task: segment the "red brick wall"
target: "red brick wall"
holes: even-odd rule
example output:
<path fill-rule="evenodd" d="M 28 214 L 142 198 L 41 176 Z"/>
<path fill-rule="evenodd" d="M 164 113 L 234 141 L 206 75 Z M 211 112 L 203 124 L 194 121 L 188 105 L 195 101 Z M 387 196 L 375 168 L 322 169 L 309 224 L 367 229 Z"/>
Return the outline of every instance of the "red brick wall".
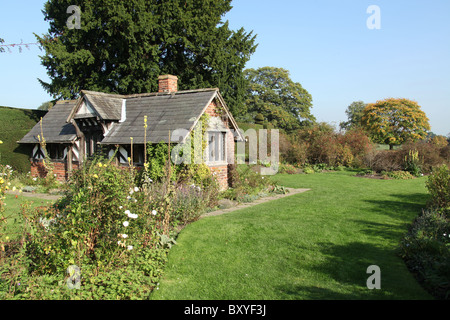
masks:
<path fill-rule="evenodd" d="M 211 117 L 219 117 L 220 115 L 220 113 L 218 113 L 217 106 L 215 102 L 216 101 L 212 101 L 207 108 L 205 112 L 207 114 Z"/>
<path fill-rule="evenodd" d="M 54 169 L 53 174 L 57 175 L 56 176 L 56 179 L 61 182 L 65 182 L 67 180 L 68 176 L 68 170 L 67 165 L 65 161 L 54 161 L 53 164 Z M 46 170 L 42 161 L 43 160 L 32 160 L 31 163 L 31 176 L 34 177 L 45 178 L 47 174 L 47 170 Z M 77 169 L 79 167 L 78 163 L 74 162 L 72 165 L 73 170 Z"/>
<path fill-rule="evenodd" d="M 215 175 L 218 180 L 220 186 L 222 190 L 228 189 L 228 178 L 229 172 L 227 164 L 232 164 L 234 164 L 234 158 L 235 144 L 233 132 L 229 131 L 227 135 L 227 163 L 223 165 L 217 165 L 211 164 L 210 167 L 211 171 L 216 174 Z M 207 114 L 211 117 L 221 117 L 221 114 L 215 101 L 212 101 L 205 111 L 206 115 Z M 230 128 L 228 122 L 223 124 L 228 128 Z"/>
<path fill-rule="evenodd" d="M 212 173 L 216 178 L 219 184 L 221 190 L 226 190 L 228 187 L 228 166 L 226 165 L 222 165 L 224 166 L 211 166 L 209 167 Z"/>

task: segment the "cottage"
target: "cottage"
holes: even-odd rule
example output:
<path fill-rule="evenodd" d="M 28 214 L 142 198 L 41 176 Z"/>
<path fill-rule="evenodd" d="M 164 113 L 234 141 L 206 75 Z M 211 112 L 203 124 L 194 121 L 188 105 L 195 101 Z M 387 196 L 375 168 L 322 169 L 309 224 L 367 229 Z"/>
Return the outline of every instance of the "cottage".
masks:
<path fill-rule="evenodd" d="M 100 148 L 111 157 L 116 155 L 116 164 L 123 166 L 128 166 L 128 158 L 133 155 L 133 165 L 142 165 L 144 161 L 144 141 L 154 143 L 169 142 L 169 132 L 174 133 L 170 139 L 173 144 L 184 143 L 205 112 L 209 116 L 207 131 L 204 137 L 207 141 L 205 162 L 217 176 L 222 189 L 227 188 L 229 167 L 234 161 L 235 141 L 243 141 L 243 137 L 235 121 L 229 111 L 218 89 L 205 89 L 182 91 L 177 90 L 177 76 L 163 75 L 158 78 L 159 88 L 157 93 L 122 95 L 82 90 L 78 100 L 59 101 L 43 118 L 19 143 L 33 145 L 31 157 L 31 175 L 36 176 L 45 176 L 45 169 L 42 162 L 44 154 L 39 141 L 41 133 L 45 139 L 47 151 L 53 163 L 58 180 L 63 181 L 69 177 L 72 170 L 76 169 L 81 163 L 98 152 Z M 144 119 L 146 115 L 148 125 L 144 130 Z"/>

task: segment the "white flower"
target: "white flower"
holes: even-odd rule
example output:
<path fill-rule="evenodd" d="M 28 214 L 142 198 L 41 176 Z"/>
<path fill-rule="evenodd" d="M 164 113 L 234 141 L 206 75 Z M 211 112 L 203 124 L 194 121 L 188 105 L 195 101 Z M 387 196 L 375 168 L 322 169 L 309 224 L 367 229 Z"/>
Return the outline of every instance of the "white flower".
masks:
<path fill-rule="evenodd" d="M 152 210 L 152 215 L 156 215 L 157 213 L 157 211 L 156 210 Z"/>
<path fill-rule="evenodd" d="M 126 228 L 129 224 L 129 222 L 128 221 L 124 221 L 123 224 Z"/>
<path fill-rule="evenodd" d="M 132 250 L 133 248 L 133 246 L 132 245 L 128 245 L 127 248 L 127 250 Z"/>
<path fill-rule="evenodd" d="M 127 196 L 127 200 L 131 200 L 131 197 L 129 196 Z"/>
<path fill-rule="evenodd" d="M 126 210 L 125 213 L 128 217 L 131 213 L 129 210 Z"/>
<path fill-rule="evenodd" d="M 128 213 L 128 217 L 132 219 L 135 219 L 139 217 L 137 216 L 139 215 L 130 213 L 129 215 Z"/>
<path fill-rule="evenodd" d="M 119 206 L 119 209 L 122 209 L 123 207 L 124 206 Z"/>
<path fill-rule="evenodd" d="M 125 239 L 129 237 L 128 236 L 127 234 L 121 234 L 121 237 Z"/>
<path fill-rule="evenodd" d="M 134 192 L 138 192 L 139 190 L 139 188 L 138 187 L 134 187 Z"/>
<path fill-rule="evenodd" d="M 130 194 L 131 196 L 134 192 L 133 189 L 130 189 L 129 195 Z"/>
<path fill-rule="evenodd" d="M 31 180 L 36 181 L 37 181 L 37 178 L 35 177 Z"/>

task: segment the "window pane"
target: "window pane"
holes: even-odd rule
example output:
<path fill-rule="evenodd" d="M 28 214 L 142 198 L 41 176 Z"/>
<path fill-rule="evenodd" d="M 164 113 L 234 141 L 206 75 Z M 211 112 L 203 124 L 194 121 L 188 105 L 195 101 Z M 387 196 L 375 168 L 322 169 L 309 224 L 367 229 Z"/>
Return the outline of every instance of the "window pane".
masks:
<path fill-rule="evenodd" d="M 222 159 L 220 160 L 225 161 L 226 159 L 226 132 L 222 132 L 222 153 L 221 151 Z"/>
<path fill-rule="evenodd" d="M 209 161 L 214 161 L 214 150 L 215 152 L 214 144 L 215 136 L 214 138 L 214 133 L 208 133 L 209 137 L 208 147 L 209 155 Z"/>
<path fill-rule="evenodd" d="M 208 135 L 208 146 L 209 158 L 208 156 L 209 161 L 214 162 L 221 162 L 226 160 L 226 132 L 209 132 Z"/>
<path fill-rule="evenodd" d="M 215 150 L 214 161 L 220 161 L 220 156 L 221 152 L 220 147 L 221 145 L 220 140 L 220 133 L 215 133 Z"/>

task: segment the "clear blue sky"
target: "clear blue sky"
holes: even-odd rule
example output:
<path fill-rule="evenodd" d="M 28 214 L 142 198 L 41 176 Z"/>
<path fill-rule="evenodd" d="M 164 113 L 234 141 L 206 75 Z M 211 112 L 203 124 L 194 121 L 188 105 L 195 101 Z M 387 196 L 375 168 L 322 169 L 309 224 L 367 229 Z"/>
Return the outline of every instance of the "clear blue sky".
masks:
<path fill-rule="evenodd" d="M 257 34 L 258 47 L 247 67 L 254 68 L 267 66 L 280 67 L 289 70 L 292 80 L 300 83 L 313 97 L 313 113 L 317 120 L 337 124 L 346 119 L 345 110 L 353 101 L 361 100 L 367 103 L 390 97 L 402 97 L 417 101 L 429 118 L 433 133 L 447 135 L 450 131 L 450 0 L 419 1 L 415 0 L 278 0 L 233 0 L 233 8 L 226 16 L 232 29 L 244 28 Z M 39 57 L 42 53 L 35 45 L 20 52 L 15 47 L 12 53 L 0 53 L 0 105 L 27 108 L 36 108 L 43 102 L 51 98 L 38 83 L 37 78 L 48 80 L 45 68 L 41 66 Z M 7 43 L 36 42 L 33 33 L 42 34 L 49 28 L 41 12 L 44 0 L 17 0 L 13 1 L 2 1 L 0 8 L 0 36 Z M 381 28 L 370 30 L 365 22 L 372 15 L 366 12 L 369 5 L 377 5 L 380 9 Z"/>

